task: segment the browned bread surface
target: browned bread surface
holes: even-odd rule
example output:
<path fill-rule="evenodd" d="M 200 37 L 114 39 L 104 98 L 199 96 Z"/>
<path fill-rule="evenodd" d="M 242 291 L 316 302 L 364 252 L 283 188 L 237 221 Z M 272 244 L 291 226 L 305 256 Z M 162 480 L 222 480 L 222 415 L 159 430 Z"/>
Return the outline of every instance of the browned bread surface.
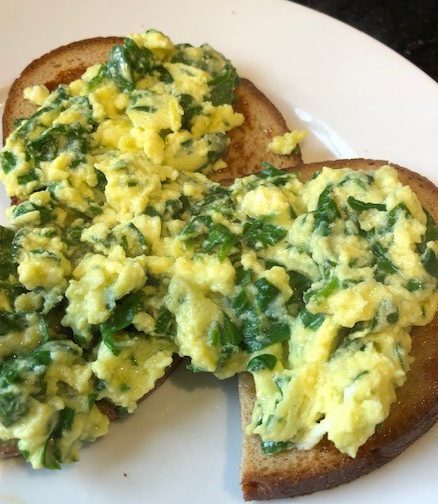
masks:
<path fill-rule="evenodd" d="M 411 355 L 416 358 L 407 376 L 407 383 L 397 390 L 397 400 L 391 409 L 390 414 L 381 427 L 359 450 L 355 459 L 351 458 L 338 451 L 333 444 L 325 440 L 309 451 L 291 450 L 271 456 L 264 455 L 260 448 L 260 440 L 258 436 L 243 436 L 242 474 L 241 479 L 243 492 L 245 500 L 266 499 L 297 496 L 336 486 L 354 479 L 384 464 L 396 456 L 429 429 L 438 420 L 438 315 L 425 327 L 414 327 L 411 333 L 413 342 Z M 438 223 L 438 188 L 425 177 L 393 164 L 397 168 L 401 182 L 409 185 L 417 195 L 424 206 Z M 384 161 L 357 159 L 314 163 L 297 167 L 303 181 L 310 179 L 315 172 L 326 166 L 334 168 L 349 167 L 355 169 L 374 170 L 389 162 Z M 253 379 L 250 374 L 242 374 L 239 379 L 239 389 L 242 417 L 242 427 L 244 431 L 250 421 L 255 395 Z"/>
<path fill-rule="evenodd" d="M 224 181 L 253 173 L 261 169 L 261 162 L 266 161 L 280 168 L 293 167 L 301 162 L 301 154 L 277 155 L 267 151 L 267 146 L 274 136 L 281 135 L 289 131 L 285 119 L 269 99 L 248 79 L 242 78 L 235 92 L 236 98 L 234 109 L 244 115 L 245 121 L 241 126 L 230 131 L 229 136 L 231 141 L 225 161 L 229 165 L 225 169 L 212 174 L 211 178 L 216 181 Z"/>

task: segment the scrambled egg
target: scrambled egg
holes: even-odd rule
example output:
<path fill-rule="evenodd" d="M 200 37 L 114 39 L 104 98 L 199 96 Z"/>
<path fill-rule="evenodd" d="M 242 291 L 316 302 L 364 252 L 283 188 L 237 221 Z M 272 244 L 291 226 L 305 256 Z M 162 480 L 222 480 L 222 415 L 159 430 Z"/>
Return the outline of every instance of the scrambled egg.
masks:
<path fill-rule="evenodd" d="M 275 136 L 268 145 L 268 150 L 273 153 L 283 155 L 288 155 L 292 153 L 297 149 L 299 149 L 299 143 L 303 141 L 307 134 L 307 132 L 303 130 L 294 130 L 281 135 Z"/>
<path fill-rule="evenodd" d="M 309 449 L 326 436 L 342 451 L 352 457 L 385 418 L 410 367 L 410 327 L 430 323 L 438 305 L 438 229 L 409 187 L 401 185 L 393 168 L 386 166 L 374 172 L 324 169 L 304 185 L 296 174 L 285 173 L 266 163 L 262 172 L 237 180 L 229 187 L 220 186 L 201 174 L 224 166 L 222 157 L 228 145 L 227 131 L 243 123 L 243 117 L 233 111 L 232 97 L 239 78 L 228 60 L 208 46 L 174 45 L 169 38 L 155 30 L 129 37 L 111 51 L 107 64 L 91 66 L 81 78 L 50 93 L 43 87 L 30 88 L 25 95 L 41 106 L 31 118 L 21 121 L 0 153 L 0 176 L 10 195 L 20 200 L 7 211 L 13 228 L 0 228 L 0 440 L 16 440 L 21 453 L 35 467 L 59 468 L 60 463 L 78 460 L 80 446 L 108 432 L 108 418 L 99 411 L 100 400 L 109 401 L 121 411 L 132 412 L 170 364 L 174 353 L 189 357 L 193 371 L 207 371 L 222 379 L 246 370 L 254 374 L 256 401 L 248 433 L 259 434 L 266 454 L 294 447 Z M 272 141 L 269 149 L 283 154 L 291 152 L 304 135 L 292 132 Z"/>

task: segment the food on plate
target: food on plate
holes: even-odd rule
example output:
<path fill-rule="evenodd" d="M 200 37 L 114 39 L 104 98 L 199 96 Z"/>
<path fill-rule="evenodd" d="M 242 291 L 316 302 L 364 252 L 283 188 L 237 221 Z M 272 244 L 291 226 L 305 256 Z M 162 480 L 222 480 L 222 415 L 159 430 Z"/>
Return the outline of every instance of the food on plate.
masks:
<path fill-rule="evenodd" d="M 291 379 L 271 396 L 259 398 L 253 383 L 264 393 L 269 383 L 269 373 L 265 370 L 239 375 L 239 385 L 243 431 L 242 486 L 245 499 L 264 499 L 296 496 L 339 485 L 368 472 L 392 459 L 434 424 L 438 416 L 438 348 L 436 341 L 438 318 L 436 314 L 438 263 L 436 259 L 438 232 L 434 222 L 438 219 L 437 188 L 425 178 L 401 167 L 380 169 L 384 162 L 358 159 L 309 164 L 298 168 L 302 180 L 315 187 L 307 203 L 321 225 L 310 234 L 312 260 L 333 261 L 337 264 L 327 267 L 333 274 L 315 289 L 307 290 L 304 296 L 312 312 L 303 317 L 290 339 L 289 360 L 291 371 L 276 376 Z M 325 221 L 319 209 L 328 217 L 338 212 L 346 217 L 343 230 L 338 216 L 331 224 L 331 233 L 324 238 Z M 297 428 L 288 441 L 287 422 L 280 422 L 287 405 Z M 373 276 L 369 276 L 369 265 L 362 263 L 371 248 L 374 257 Z M 259 436 L 252 434 L 260 429 L 262 435 L 276 435 L 272 443 L 261 445 Z M 325 438 L 313 447 L 325 432 L 344 452 L 339 451 Z M 359 440 L 373 434 L 355 453 Z M 264 404 L 277 396 L 278 404 Z M 345 166 L 360 171 L 344 173 Z M 394 388 L 407 380 L 398 390 L 394 399 Z M 353 245 L 357 238 L 361 243 L 360 249 Z M 306 320 L 310 322 L 307 329 L 301 327 Z M 431 213 L 421 210 L 420 202 Z M 388 406 L 394 401 L 387 418 Z M 289 446 L 289 451 L 278 451 Z M 357 223 L 351 227 L 351 219 Z"/>
<path fill-rule="evenodd" d="M 231 147 L 227 133 L 245 122 L 242 114 L 233 110 L 234 92 L 239 80 L 230 62 L 208 45 L 197 48 L 184 44 L 174 45 L 168 37 L 154 30 L 123 39 L 111 49 L 107 63 L 98 63 L 95 59 L 116 42 L 113 38 L 90 40 L 61 48 L 32 63 L 12 87 L 3 118 L 4 130 L 10 133 L 1 152 L 1 179 L 14 203 L 7 212 L 12 228 L 1 228 L 2 279 L 0 301 L 0 437 L 4 456 L 14 454 L 14 445 L 34 467 L 58 468 L 60 463 L 78 460 L 80 446 L 108 432 L 108 421 L 122 412 L 134 412 L 138 402 L 171 370 L 176 347 L 172 337 L 172 319 L 163 301 L 173 263 L 181 253 L 175 237 L 190 217 L 191 208 L 199 204 L 211 183 L 202 173 L 225 167 L 227 150 L 230 169 L 239 170 L 234 150 L 247 148 L 242 142 L 258 143 L 263 153 L 271 136 L 242 128 Z M 239 87 L 237 103 L 247 110 L 253 124 L 265 121 L 271 125 L 271 133 L 285 133 L 285 122 L 270 102 L 247 80 Z M 19 92 L 39 107 L 30 118 L 17 119 L 17 113 L 30 111 L 19 96 Z M 300 158 L 298 153 L 287 158 L 292 163 Z M 91 66 L 84 69 L 83 56 Z M 62 63 L 70 70 L 62 72 Z"/>
<path fill-rule="evenodd" d="M 226 170 L 216 172 L 211 176 L 217 181 L 225 177 L 233 178 L 259 170 L 261 161 L 267 161 L 280 168 L 291 167 L 301 162 L 299 146 L 291 155 L 277 155 L 269 151 L 267 146 L 275 136 L 281 136 L 289 132 L 285 120 L 279 111 L 257 87 L 247 79 L 241 77 L 234 91 L 235 99 L 233 105 L 235 111 L 243 114 L 245 120 L 242 125 L 227 132 L 230 142 L 229 148 L 225 154 Z M 81 77 L 87 68 L 105 61 L 114 44 L 123 44 L 123 37 L 99 37 L 71 43 L 54 50 L 40 57 L 27 66 L 13 84 L 9 92 L 2 119 L 4 143 L 13 129 L 14 122 L 20 118 L 32 115 L 36 110 L 35 104 L 23 99 L 24 90 L 43 84 L 52 92 L 58 85 L 67 84 Z"/>
<path fill-rule="evenodd" d="M 297 165 L 304 131 L 289 132 L 280 114 L 249 81 L 239 79 L 230 61 L 209 46 L 176 45 L 159 31 L 152 30 L 123 39 L 94 39 L 62 47 L 30 65 L 13 85 L 4 116 L 5 131 L 11 131 L 11 121 L 25 108 L 20 92 L 40 108 L 29 118 L 16 121 L 2 151 L 0 177 L 14 203 L 7 213 L 13 228 L 1 228 L 0 365 L 0 437 L 5 455 L 13 453 L 14 444 L 34 467 L 58 468 L 60 463 L 78 460 L 80 446 L 106 433 L 110 419 L 121 411 L 130 413 L 170 367 L 175 354 L 189 358 L 193 372 L 211 372 L 221 380 L 239 373 L 244 435 L 242 484 L 245 498 L 267 498 L 306 493 L 347 481 L 384 462 L 425 431 L 437 417 L 438 384 L 431 367 L 438 357 L 433 345 L 434 319 L 438 302 L 438 236 L 435 186 L 409 171 L 380 162 L 356 160 L 301 166 L 299 171 L 278 169 Z M 98 63 L 104 49 L 116 42 L 106 63 Z M 411 393 L 418 382 L 423 385 L 421 393 Z M 63 85 L 54 67 L 65 77 Z"/>

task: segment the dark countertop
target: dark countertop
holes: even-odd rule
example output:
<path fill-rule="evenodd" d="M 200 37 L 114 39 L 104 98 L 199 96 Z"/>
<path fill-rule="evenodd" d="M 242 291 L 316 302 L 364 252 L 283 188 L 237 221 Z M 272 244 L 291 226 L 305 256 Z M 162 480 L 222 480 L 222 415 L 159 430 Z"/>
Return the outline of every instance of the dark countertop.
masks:
<path fill-rule="evenodd" d="M 361 30 L 387 45 L 405 57 L 419 67 L 438 82 L 438 0 L 294 0 L 295 2 L 325 13 Z"/>

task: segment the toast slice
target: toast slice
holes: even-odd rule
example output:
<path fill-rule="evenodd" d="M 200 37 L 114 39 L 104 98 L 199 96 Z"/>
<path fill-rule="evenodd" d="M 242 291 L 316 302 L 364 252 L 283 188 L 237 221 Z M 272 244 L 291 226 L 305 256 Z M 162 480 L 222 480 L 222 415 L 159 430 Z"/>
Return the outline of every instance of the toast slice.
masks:
<path fill-rule="evenodd" d="M 245 115 L 245 122 L 230 132 L 230 146 L 225 160 L 228 165 L 226 169 L 215 173 L 212 178 L 217 181 L 228 178 L 233 178 L 251 173 L 257 170 L 262 161 L 267 161 L 281 168 L 297 166 L 302 161 L 300 152 L 284 156 L 267 152 L 267 146 L 273 136 L 281 135 L 287 132 L 288 128 L 284 118 L 272 102 L 249 80 L 242 78 L 236 90 L 235 110 Z M 112 46 L 123 41 L 121 37 L 99 37 L 74 42 L 51 51 L 30 63 L 12 85 L 6 102 L 2 120 L 3 134 L 3 143 L 12 131 L 15 119 L 29 116 L 36 110 L 35 106 L 23 99 L 23 92 L 26 87 L 44 83 L 50 91 L 62 83 L 68 83 L 80 77 L 86 68 L 97 63 L 105 62 Z"/>
<path fill-rule="evenodd" d="M 430 428 L 438 420 L 438 347 L 436 339 L 438 330 L 438 314 L 428 326 L 414 328 L 411 332 L 412 340 L 412 348 L 411 355 L 416 359 L 407 375 L 407 381 L 397 392 L 397 401 L 392 407 L 389 416 L 378 430 L 359 450 L 355 459 L 339 452 L 329 441 L 324 440 L 309 451 L 292 450 L 269 456 L 261 452 L 259 436 L 243 434 L 242 470 L 241 481 L 244 498 L 248 500 L 259 500 L 297 496 L 336 486 L 350 481 L 384 464 L 394 458 Z M 426 178 L 407 169 L 394 165 L 397 168 L 401 182 L 410 186 L 433 217 L 438 222 L 438 188 Z M 310 179 L 314 173 L 325 166 L 333 168 L 349 167 L 353 169 L 374 170 L 389 162 L 361 159 L 332 161 L 302 165 L 297 168 L 303 181 Z M 246 373 L 239 376 L 239 390 L 243 432 L 250 421 L 255 398 L 254 382 L 250 374 Z"/>
<path fill-rule="evenodd" d="M 301 156 L 299 152 L 288 156 L 283 156 L 267 153 L 267 145 L 273 136 L 282 134 L 288 131 L 284 118 L 268 98 L 247 79 L 242 79 L 236 91 L 235 109 L 245 115 L 244 124 L 230 132 L 231 143 L 225 160 L 228 165 L 226 169 L 215 173 L 214 177 L 217 181 L 233 178 L 256 171 L 262 161 L 266 160 L 280 167 L 292 167 L 301 163 Z M 29 116 L 36 110 L 35 106 L 23 98 L 24 88 L 44 83 L 51 92 L 60 84 L 66 84 L 80 77 L 86 68 L 97 63 L 105 62 L 113 45 L 124 42 L 122 37 L 99 37 L 74 42 L 50 51 L 29 64 L 11 86 L 5 106 L 2 120 L 3 134 L 3 143 L 12 131 L 15 119 Z M 118 418 L 118 410 L 112 403 L 101 401 L 99 407 L 111 421 Z M 19 453 L 14 443 L 0 444 L 0 459 L 15 456 Z M 179 364 L 180 358 L 175 356 L 173 363 L 151 391 L 145 397 L 155 390 Z"/>

